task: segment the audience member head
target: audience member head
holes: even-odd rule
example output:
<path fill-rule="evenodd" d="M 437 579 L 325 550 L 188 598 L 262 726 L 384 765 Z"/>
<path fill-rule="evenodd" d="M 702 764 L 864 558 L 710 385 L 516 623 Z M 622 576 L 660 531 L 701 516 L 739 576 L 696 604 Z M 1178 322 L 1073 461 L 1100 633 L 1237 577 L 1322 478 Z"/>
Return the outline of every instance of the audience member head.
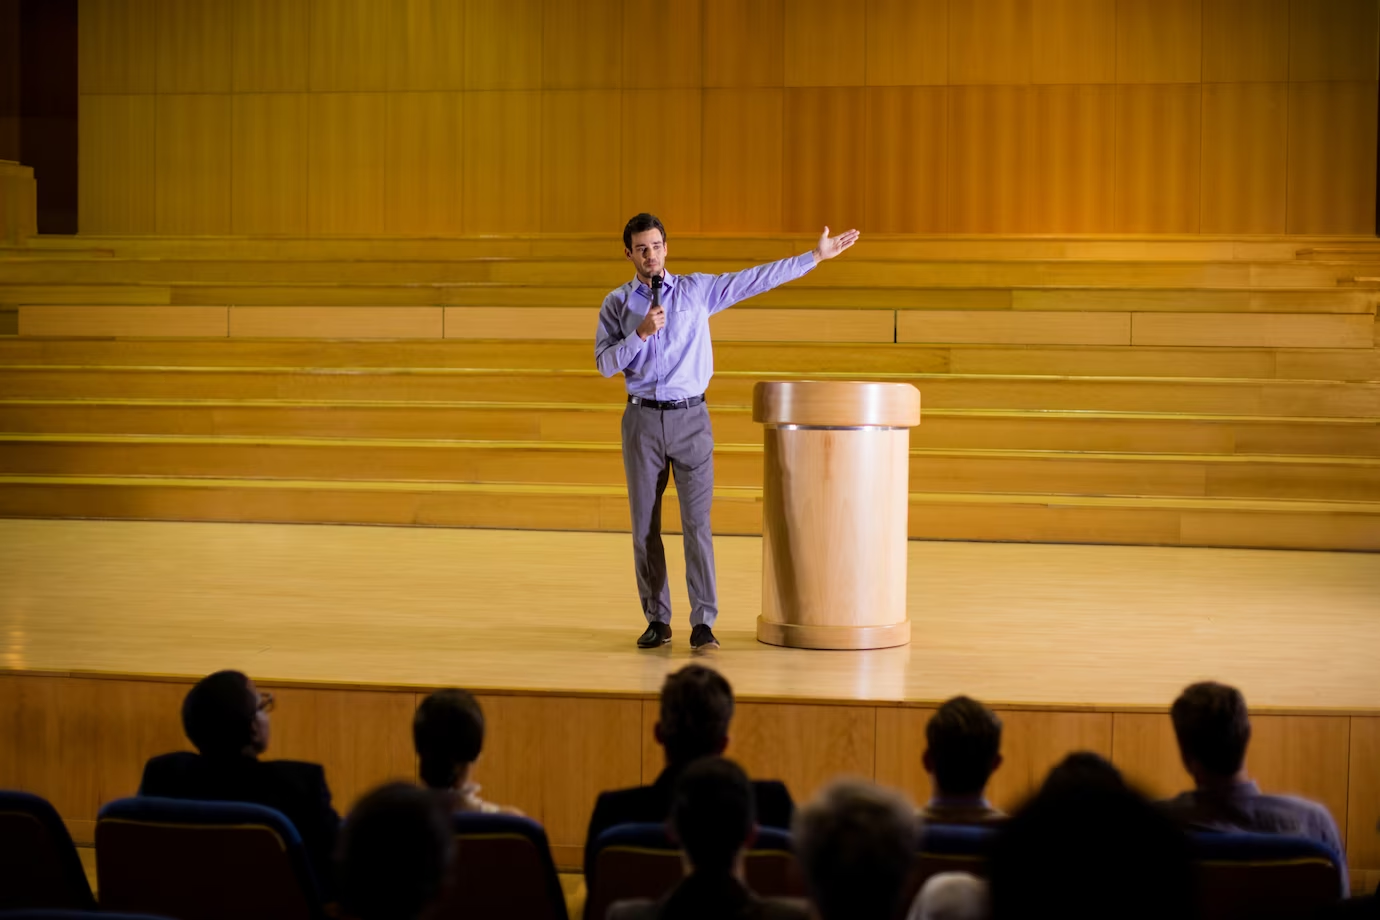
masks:
<path fill-rule="evenodd" d="M 394 783 L 380 787 L 362 798 L 343 824 L 336 850 L 337 889 L 343 914 L 352 920 L 415 920 L 440 893 L 450 859 L 453 835 L 449 819 L 435 795 L 410 784 Z"/>
<path fill-rule="evenodd" d="M 419 759 L 421 780 L 430 788 L 441 790 L 452 789 L 467 778 L 470 765 L 478 758 L 484 741 L 485 721 L 480 705 L 473 695 L 462 689 L 442 689 L 429 694 L 419 706 L 414 716 L 413 729 L 414 746 Z"/>
<path fill-rule="evenodd" d="M 734 709 L 733 693 L 726 679 L 715 670 L 699 665 L 689 665 L 667 676 L 661 690 L 659 720 L 655 728 L 655 739 L 664 747 L 668 764 L 682 766 L 700 757 L 722 754 L 729 742 L 728 732 Z"/>
<path fill-rule="evenodd" d="M 755 831 L 755 803 L 752 785 L 745 772 L 735 762 L 719 757 L 705 757 L 694 762 L 682 773 L 676 784 L 670 819 L 672 830 L 694 871 L 706 874 L 722 875 L 732 873 L 739 868 L 741 854 L 750 843 Z"/>
<path fill-rule="evenodd" d="M 990 912 L 988 888 L 986 881 L 968 873 L 962 872 L 943 872 L 928 878 L 912 904 L 906 920 L 986 920 Z"/>
<path fill-rule="evenodd" d="M 991 775 L 1002 763 L 1000 751 L 1002 722 L 989 708 L 966 696 L 959 696 L 945 702 L 931 718 L 926 727 L 927 749 L 923 756 L 924 767 L 931 774 L 937 795 L 981 795 Z"/>
<path fill-rule="evenodd" d="M 1251 726 L 1244 697 L 1236 688 L 1213 682 L 1201 682 L 1188 686 L 1173 703 L 1171 717 L 1184 766 L 1200 786 L 1218 784 L 1235 780 L 1243 770 L 1246 753 L 1251 736 Z"/>
<path fill-rule="evenodd" d="M 1007 822 L 998 836 L 990 863 L 991 916 L 997 920 L 1056 917 L 1062 920 L 1157 920 L 1195 916 L 1192 863 L 1187 838 L 1166 816 L 1122 781 L 1116 773 L 1082 754 L 1063 762 L 1037 794 Z"/>
<path fill-rule="evenodd" d="M 226 670 L 211 674 L 197 682 L 185 696 L 182 708 L 182 720 L 185 734 L 201 754 L 211 757 L 256 756 L 267 750 L 270 734 L 268 713 L 272 705 L 272 695 L 260 693 L 250 679 L 242 672 Z"/>
<path fill-rule="evenodd" d="M 794 828 L 798 856 L 808 888 L 821 920 L 891 918 L 895 914 L 904 884 L 912 867 L 917 844 L 917 829 L 914 808 L 897 794 L 862 780 L 841 780 L 830 785 L 796 816 Z"/>

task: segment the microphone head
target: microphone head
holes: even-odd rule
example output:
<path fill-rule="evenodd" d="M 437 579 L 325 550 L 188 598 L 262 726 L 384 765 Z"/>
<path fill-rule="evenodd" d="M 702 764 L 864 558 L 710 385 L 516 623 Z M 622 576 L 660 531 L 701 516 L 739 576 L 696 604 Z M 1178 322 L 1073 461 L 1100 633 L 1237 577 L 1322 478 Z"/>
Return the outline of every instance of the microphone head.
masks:
<path fill-rule="evenodd" d="M 663 284 L 663 276 L 654 276 L 651 280 L 651 287 L 653 291 L 659 290 Z"/>

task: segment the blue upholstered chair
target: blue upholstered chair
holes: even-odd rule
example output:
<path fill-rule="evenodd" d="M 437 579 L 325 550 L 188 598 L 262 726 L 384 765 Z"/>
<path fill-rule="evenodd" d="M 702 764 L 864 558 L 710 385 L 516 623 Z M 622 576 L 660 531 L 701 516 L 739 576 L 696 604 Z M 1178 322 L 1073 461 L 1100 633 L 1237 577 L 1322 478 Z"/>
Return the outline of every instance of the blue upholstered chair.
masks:
<path fill-rule="evenodd" d="M 0 909 L 35 908 L 94 909 L 95 902 L 73 842 L 64 824 L 51 804 L 39 796 L 17 791 L 0 791 Z"/>
<path fill-rule="evenodd" d="M 567 920 L 565 900 L 552 858 L 547 836 L 542 826 L 530 818 L 496 814 L 457 813 L 453 818 L 456 848 L 452 887 L 433 916 L 434 920 L 461 918 L 468 920 Z"/>
<path fill-rule="evenodd" d="M 97 868 L 101 907 L 109 910 L 150 913 L 185 920 L 237 920 L 249 916 L 264 920 L 319 920 L 321 913 L 318 893 L 306 853 L 295 827 L 277 810 L 254 804 L 138 797 L 116 800 L 101 808 L 96 827 Z"/>
<path fill-rule="evenodd" d="M 998 832 L 996 826 L 978 826 L 927 824 L 922 828 L 917 845 L 915 862 L 903 893 L 902 904 L 902 916 L 926 881 L 932 876 L 946 872 L 964 872 L 983 877 L 987 875 L 987 863 Z"/>
<path fill-rule="evenodd" d="M 1234 833 L 1196 833 L 1191 835 L 1194 858 L 1197 866 L 1201 920 L 1246 920 L 1308 916 L 1341 898 L 1345 864 L 1341 855 L 1315 840 L 1281 835 Z"/>

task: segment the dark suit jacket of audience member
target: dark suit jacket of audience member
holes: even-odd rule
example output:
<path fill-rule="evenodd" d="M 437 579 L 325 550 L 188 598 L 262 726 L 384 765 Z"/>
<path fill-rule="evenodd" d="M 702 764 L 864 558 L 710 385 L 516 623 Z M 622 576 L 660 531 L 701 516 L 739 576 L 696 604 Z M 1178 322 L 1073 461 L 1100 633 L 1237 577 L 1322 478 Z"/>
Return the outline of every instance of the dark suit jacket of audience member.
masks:
<path fill-rule="evenodd" d="M 609 910 L 607 920 L 697 920 L 701 918 L 723 918 L 727 920 L 811 920 L 810 908 L 806 901 L 774 898 L 760 898 L 733 877 L 706 877 L 696 874 L 688 877 L 660 901 L 642 899 L 617 902 Z"/>
<path fill-rule="evenodd" d="M 145 767 L 139 791 L 140 795 L 206 801 L 232 801 L 263 805 L 280 811 L 297 829 L 311 861 L 322 897 L 328 896 L 332 888 L 332 855 L 340 819 L 333 807 L 323 768 L 318 764 L 286 760 L 261 761 L 251 757 L 213 758 L 190 752 L 176 752 L 151 758 Z"/>
<path fill-rule="evenodd" d="M 601 793 L 594 808 L 585 845 L 585 875 L 587 882 L 592 874 L 595 841 L 602 832 L 613 826 L 630 823 L 663 823 L 669 816 L 676 782 L 683 767 L 666 767 L 652 785 Z M 794 812 L 794 803 L 786 787 L 780 781 L 753 781 L 758 826 L 789 830 Z"/>

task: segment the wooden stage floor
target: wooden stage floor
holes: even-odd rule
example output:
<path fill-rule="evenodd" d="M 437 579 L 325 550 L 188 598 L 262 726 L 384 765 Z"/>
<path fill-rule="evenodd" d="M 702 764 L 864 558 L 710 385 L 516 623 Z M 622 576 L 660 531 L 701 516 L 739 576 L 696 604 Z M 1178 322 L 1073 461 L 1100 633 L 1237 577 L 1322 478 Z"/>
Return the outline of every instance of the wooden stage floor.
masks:
<path fill-rule="evenodd" d="M 193 676 L 231 666 L 264 681 L 396 688 L 459 685 L 478 690 L 653 695 L 666 672 L 692 660 L 679 537 L 669 537 L 676 633 L 670 648 L 645 653 L 632 644 L 643 626 L 634 595 L 629 536 L 618 534 L 276 525 L 0 520 L 0 669 L 50 672 Z M 780 650 L 754 641 L 754 621 L 760 605 L 761 549 L 758 538 L 728 537 L 716 541 L 722 613 L 716 630 L 725 648 L 709 656 L 743 698 L 785 701 L 933 702 L 961 692 L 1003 705 L 1164 709 L 1184 684 L 1209 677 L 1241 686 L 1255 711 L 1380 712 L 1380 554 L 1018 544 L 911 543 L 909 605 L 914 637 L 910 647 L 866 652 Z"/>

